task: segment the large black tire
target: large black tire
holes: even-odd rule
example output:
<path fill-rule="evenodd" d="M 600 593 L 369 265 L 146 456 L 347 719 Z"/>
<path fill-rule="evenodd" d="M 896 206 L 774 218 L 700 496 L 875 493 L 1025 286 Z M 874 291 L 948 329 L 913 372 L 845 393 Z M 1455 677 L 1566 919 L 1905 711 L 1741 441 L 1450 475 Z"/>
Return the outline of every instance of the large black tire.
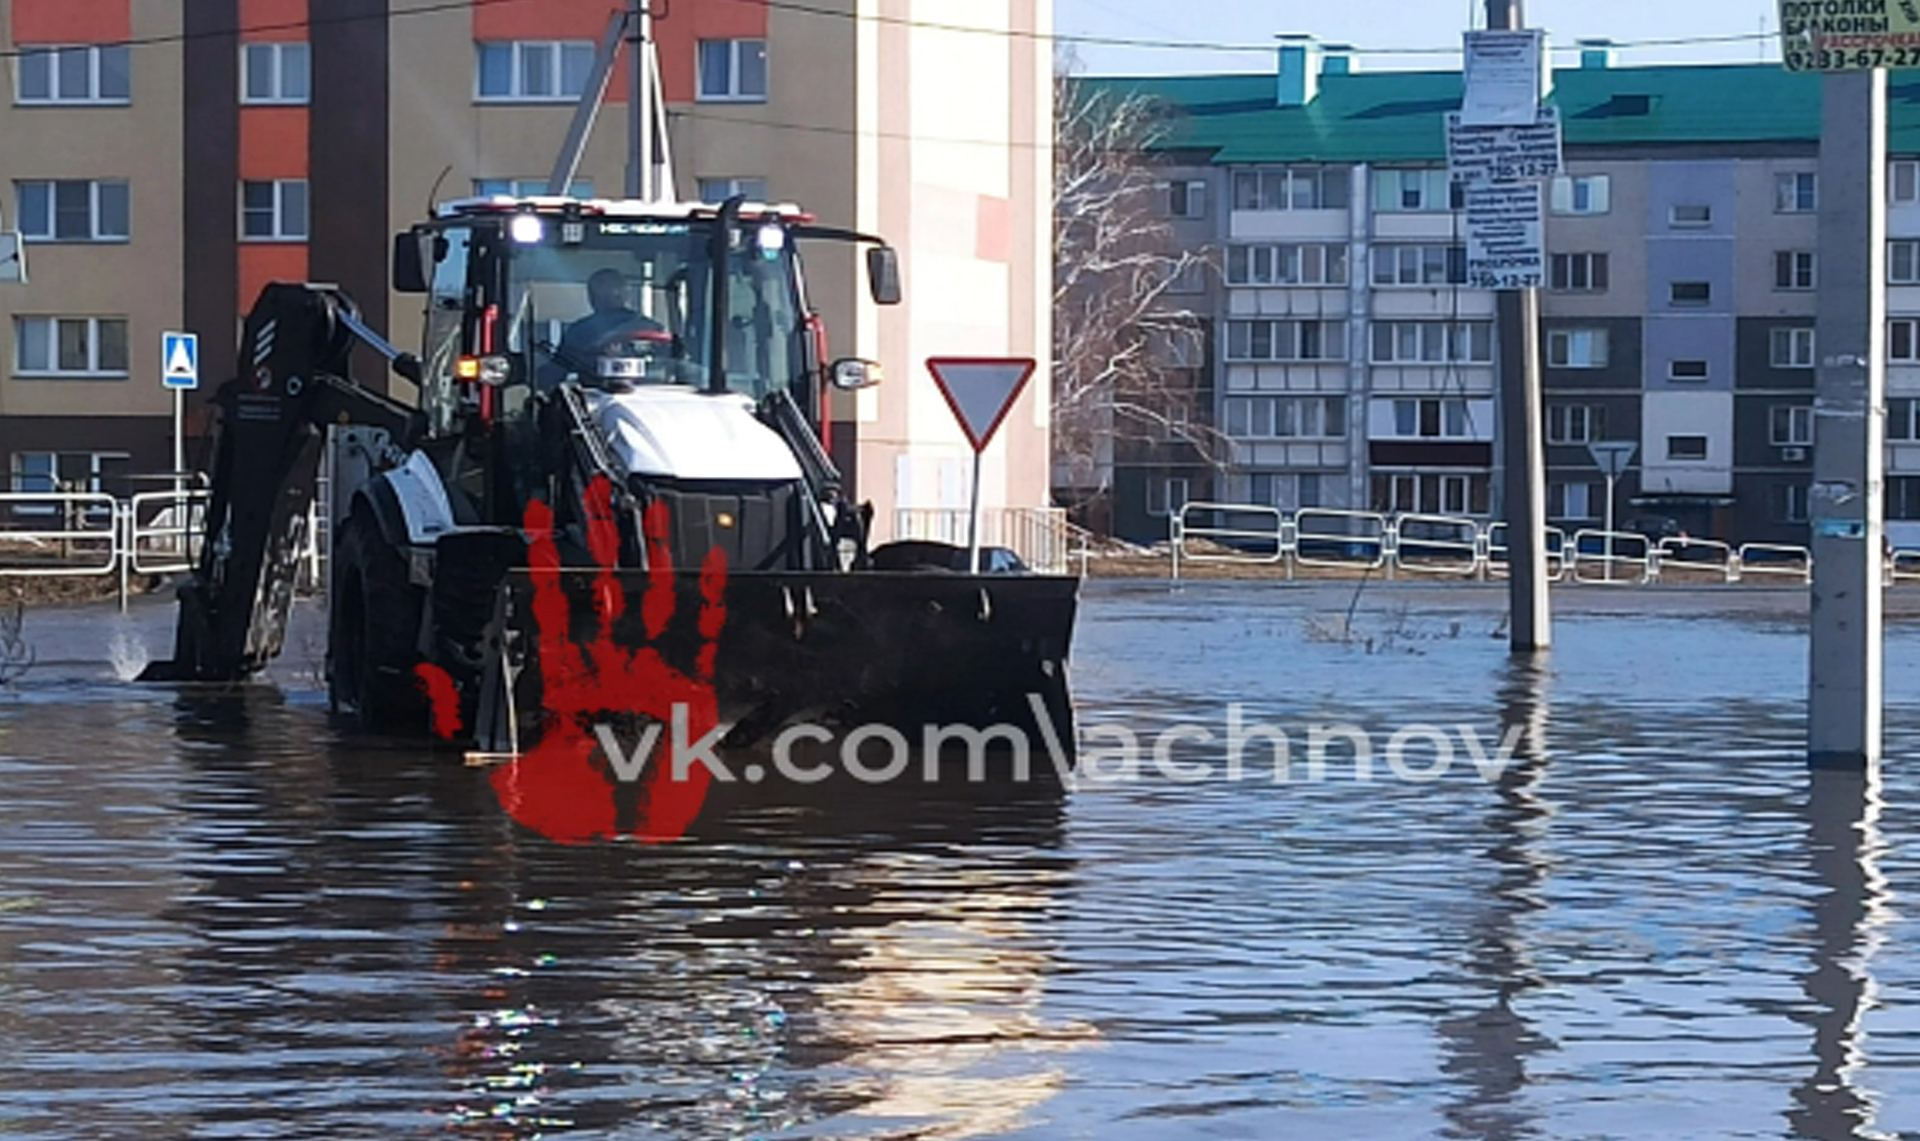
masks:
<path fill-rule="evenodd" d="M 340 529 L 335 545 L 335 597 L 330 600 L 329 684 L 332 706 L 362 731 L 382 733 L 424 733 L 428 728 L 429 707 L 414 671 L 422 660 L 417 649 L 425 592 L 409 583 L 405 560 L 385 539 L 367 510 L 355 509 Z"/>

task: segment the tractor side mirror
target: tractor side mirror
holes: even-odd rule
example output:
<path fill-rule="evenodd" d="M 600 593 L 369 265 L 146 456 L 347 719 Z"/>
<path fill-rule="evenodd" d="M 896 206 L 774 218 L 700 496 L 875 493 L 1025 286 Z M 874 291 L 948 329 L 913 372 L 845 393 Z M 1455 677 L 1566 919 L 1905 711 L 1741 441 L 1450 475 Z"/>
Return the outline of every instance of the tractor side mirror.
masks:
<path fill-rule="evenodd" d="M 883 378 L 882 366 L 876 362 L 854 358 L 847 358 L 834 362 L 830 375 L 833 387 L 845 391 L 859 390 L 880 384 Z"/>
<path fill-rule="evenodd" d="M 880 305 L 897 305 L 903 300 L 897 249 L 883 245 L 870 248 L 867 252 L 867 263 L 870 291 L 873 301 Z"/>
<path fill-rule="evenodd" d="M 409 230 L 396 235 L 394 240 L 392 264 L 392 288 L 400 293 L 425 293 L 429 291 L 428 277 L 422 257 L 422 235 L 415 231 Z"/>

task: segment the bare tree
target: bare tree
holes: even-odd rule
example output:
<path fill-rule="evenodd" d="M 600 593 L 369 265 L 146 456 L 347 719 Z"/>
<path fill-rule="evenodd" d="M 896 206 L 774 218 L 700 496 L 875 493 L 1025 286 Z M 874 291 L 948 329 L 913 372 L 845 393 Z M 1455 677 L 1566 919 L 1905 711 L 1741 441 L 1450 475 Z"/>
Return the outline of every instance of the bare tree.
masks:
<path fill-rule="evenodd" d="M 1056 493 L 1083 503 L 1110 491 L 1116 450 L 1185 445 L 1189 462 L 1223 466 L 1228 444 L 1196 407 L 1195 371 L 1172 361 L 1204 361 L 1204 317 L 1169 290 L 1184 276 L 1213 270 L 1209 251 L 1179 248 L 1162 207 L 1166 181 L 1150 151 L 1165 135 L 1167 123 L 1159 103 L 1141 95 L 1117 93 L 1075 77 L 1071 59 L 1062 58 L 1055 76 L 1053 443 Z"/>

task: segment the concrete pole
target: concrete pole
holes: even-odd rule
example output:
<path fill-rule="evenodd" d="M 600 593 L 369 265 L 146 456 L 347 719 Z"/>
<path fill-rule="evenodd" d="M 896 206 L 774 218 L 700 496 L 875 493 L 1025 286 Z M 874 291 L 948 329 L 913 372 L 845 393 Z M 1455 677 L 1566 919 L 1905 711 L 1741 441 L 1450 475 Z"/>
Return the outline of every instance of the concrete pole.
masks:
<path fill-rule="evenodd" d="M 1612 562 L 1614 554 L 1615 510 L 1615 494 L 1617 477 L 1610 466 L 1605 476 L 1605 487 L 1606 501 L 1604 509 L 1605 547 L 1604 577 L 1607 582 L 1612 582 Z"/>
<path fill-rule="evenodd" d="M 1498 368 L 1503 456 L 1503 512 L 1508 525 L 1510 644 L 1513 653 L 1535 653 L 1551 646 L 1551 616 L 1546 569 L 1545 456 L 1539 346 L 1539 300 L 1537 290 L 1500 290 L 1497 297 Z M 1488 30 L 1519 30 L 1525 26 L 1521 0 L 1485 0 Z"/>
<path fill-rule="evenodd" d="M 627 198 L 648 201 L 654 200 L 652 184 L 653 112 L 651 105 L 651 87 L 646 74 L 648 63 L 646 45 L 650 37 L 650 11 L 647 0 L 630 0 L 627 24 L 629 75 L 629 107 L 631 136 L 626 191 Z"/>
<path fill-rule="evenodd" d="M 1813 564 L 1809 685 L 1809 760 L 1817 768 L 1865 769 L 1880 761 L 1882 745 L 1883 665 L 1884 267 L 1886 84 L 1883 70 L 1828 74 L 1823 80 L 1823 115 L 1818 182 L 1820 268 L 1817 308 L 1814 482 L 1808 496 Z"/>

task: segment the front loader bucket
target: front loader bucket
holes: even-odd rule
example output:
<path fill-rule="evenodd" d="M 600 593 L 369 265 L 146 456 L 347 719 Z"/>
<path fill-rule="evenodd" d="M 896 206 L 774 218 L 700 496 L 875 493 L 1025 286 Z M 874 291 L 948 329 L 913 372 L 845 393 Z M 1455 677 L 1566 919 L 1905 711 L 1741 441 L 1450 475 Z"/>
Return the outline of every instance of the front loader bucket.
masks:
<path fill-rule="evenodd" d="M 535 571 L 509 571 L 500 592 L 474 735 L 483 751 L 524 753 L 559 716 L 603 708 L 668 721 L 663 694 L 711 692 L 729 750 L 767 750 L 786 730 L 805 725 L 815 742 L 839 742 L 864 727 L 889 727 L 917 748 L 931 727 L 999 728 L 999 745 L 1016 735 L 1029 744 L 1035 773 L 1060 772 L 1072 764 L 1074 730 L 1066 674 L 1079 585 L 1077 578 L 926 573 L 735 573 L 720 588 L 690 570 L 660 576 L 667 589 L 648 598 L 655 581 L 646 571 L 547 571 L 544 601 Z"/>

